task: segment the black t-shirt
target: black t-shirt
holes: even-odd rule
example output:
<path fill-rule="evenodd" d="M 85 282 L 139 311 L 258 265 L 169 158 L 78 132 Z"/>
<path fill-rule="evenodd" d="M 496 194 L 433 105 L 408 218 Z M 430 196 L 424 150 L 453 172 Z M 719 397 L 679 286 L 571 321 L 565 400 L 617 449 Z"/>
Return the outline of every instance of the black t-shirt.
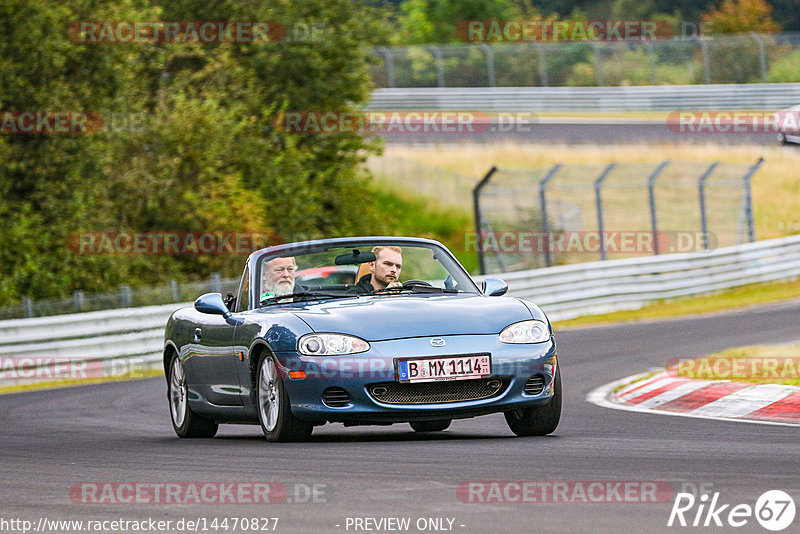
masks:
<path fill-rule="evenodd" d="M 366 274 L 360 278 L 358 282 L 353 286 L 355 290 L 358 294 L 370 294 L 374 292 L 374 289 L 371 283 L 372 274 Z"/>

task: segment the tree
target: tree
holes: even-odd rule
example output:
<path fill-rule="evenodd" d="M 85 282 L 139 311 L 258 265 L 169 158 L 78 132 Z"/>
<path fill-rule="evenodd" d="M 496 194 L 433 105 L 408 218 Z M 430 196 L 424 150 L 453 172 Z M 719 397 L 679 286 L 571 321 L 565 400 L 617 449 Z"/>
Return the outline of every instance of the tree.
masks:
<path fill-rule="evenodd" d="M 771 7 L 763 0 L 724 0 L 719 8 L 714 8 L 704 13 L 701 18 L 706 25 L 706 31 L 711 34 L 756 32 L 761 33 L 768 33 L 780 31 L 780 26 L 771 19 Z"/>

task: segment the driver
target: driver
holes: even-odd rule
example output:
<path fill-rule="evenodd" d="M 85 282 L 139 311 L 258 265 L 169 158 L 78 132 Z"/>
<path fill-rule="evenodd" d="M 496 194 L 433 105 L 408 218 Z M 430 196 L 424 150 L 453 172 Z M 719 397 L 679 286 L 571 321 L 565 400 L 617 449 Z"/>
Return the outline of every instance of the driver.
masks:
<path fill-rule="evenodd" d="M 268 261 L 264 265 L 262 269 L 262 289 L 261 300 L 274 296 L 279 296 L 288 295 L 294 292 L 295 286 L 295 274 L 297 267 L 294 257 L 278 257 Z"/>
<path fill-rule="evenodd" d="M 372 250 L 376 257 L 375 262 L 369 262 L 369 266 L 371 273 L 362 276 L 355 286 L 356 291 L 361 294 L 366 294 L 383 289 L 389 289 L 402 287 L 402 283 L 398 281 L 402 265 L 402 251 L 400 247 L 394 246 L 376 246 Z"/>

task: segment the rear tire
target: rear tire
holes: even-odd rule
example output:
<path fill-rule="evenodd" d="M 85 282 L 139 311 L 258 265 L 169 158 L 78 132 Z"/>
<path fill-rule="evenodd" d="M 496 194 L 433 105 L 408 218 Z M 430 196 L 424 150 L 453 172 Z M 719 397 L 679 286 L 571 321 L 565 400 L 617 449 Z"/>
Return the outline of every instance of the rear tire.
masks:
<path fill-rule="evenodd" d="M 169 364 L 168 389 L 168 395 L 172 425 L 177 435 L 181 438 L 213 438 L 218 431 L 218 424 L 200 416 L 191 410 L 188 401 L 188 387 L 182 365 L 177 354 L 174 354 Z"/>
<path fill-rule="evenodd" d="M 442 431 L 448 428 L 453 420 L 447 419 L 443 420 L 429 421 L 417 421 L 409 423 L 412 429 L 417 432 L 433 432 Z"/>
<path fill-rule="evenodd" d="M 284 384 L 278 372 L 278 368 L 274 359 L 268 353 L 259 361 L 256 384 L 256 396 L 259 420 L 266 439 L 271 442 L 288 442 L 303 441 L 309 438 L 313 430 L 313 424 L 298 419 L 292 414 L 290 400 Z"/>
<path fill-rule="evenodd" d="M 561 385 L 560 368 L 557 366 L 554 382 L 554 393 L 549 402 L 543 405 L 514 410 L 505 413 L 505 419 L 512 432 L 518 436 L 542 436 L 555 432 L 560 420 L 562 400 L 561 395 Z"/>

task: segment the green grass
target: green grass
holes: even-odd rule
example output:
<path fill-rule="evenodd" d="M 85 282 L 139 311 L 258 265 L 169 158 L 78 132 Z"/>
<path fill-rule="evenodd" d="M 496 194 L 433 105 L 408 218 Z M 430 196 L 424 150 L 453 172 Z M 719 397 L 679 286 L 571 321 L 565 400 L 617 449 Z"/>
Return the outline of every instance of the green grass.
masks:
<path fill-rule="evenodd" d="M 688 297 L 654 302 L 640 309 L 614 312 L 605 314 L 585 316 L 567 320 L 554 322 L 555 329 L 618 322 L 657 319 L 716 312 L 789 299 L 800 298 L 800 281 L 790 281 L 747 285 L 706 296 Z"/>

